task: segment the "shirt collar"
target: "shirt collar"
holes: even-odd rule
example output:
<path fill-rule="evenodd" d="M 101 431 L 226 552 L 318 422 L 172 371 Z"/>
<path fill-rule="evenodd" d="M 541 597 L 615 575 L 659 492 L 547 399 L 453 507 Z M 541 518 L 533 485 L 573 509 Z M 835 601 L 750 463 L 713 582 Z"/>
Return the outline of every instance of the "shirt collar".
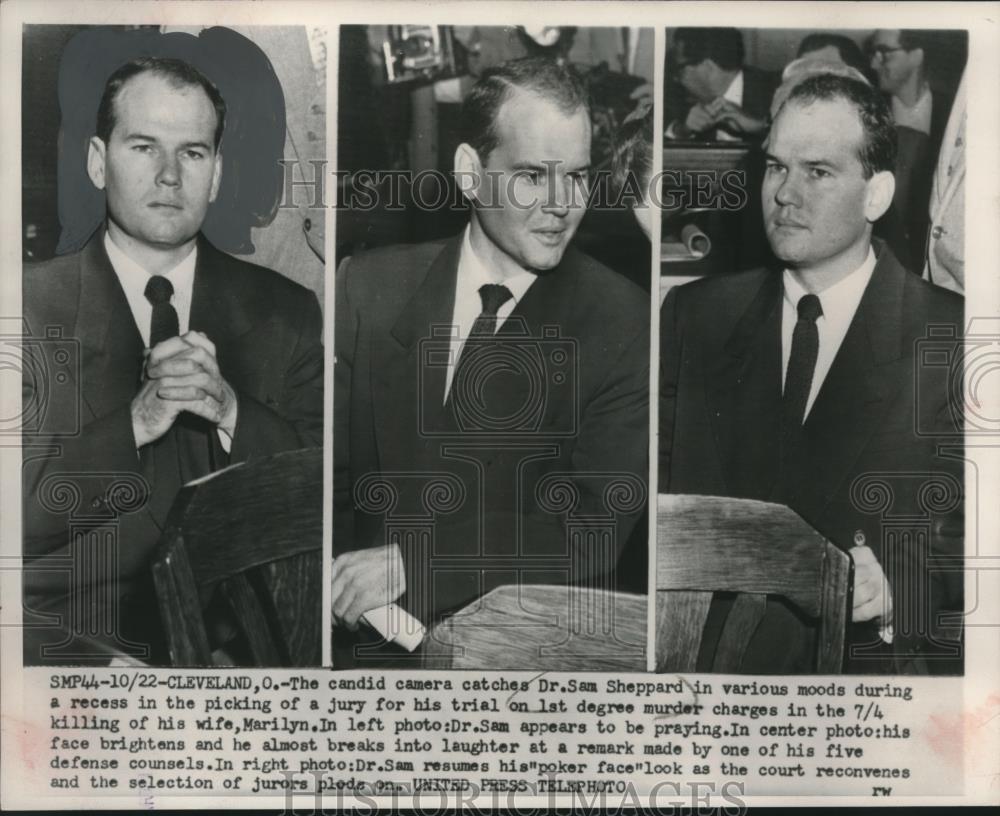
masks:
<path fill-rule="evenodd" d="M 519 302 L 538 277 L 535 273 L 524 271 L 505 279 L 493 272 L 476 253 L 471 243 L 471 224 L 465 230 L 458 266 L 457 287 L 460 292 L 475 292 L 478 298 L 478 291 L 484 284 L 501 284 L 511 292 L 515 306 Z"/>
<path fill-rule="evenodd" d="M 723 98 L 736 104 L 742 107 L 744 90 L 744 73 L 742 69 L 737 72 L 723 96 Z"/>
<path fill-rule="evenodd" d="M 104 232 L 104 246 L 112 266 L 125 289 L 143 292 L 151 274 L 124 252 L 112 239 L 109 231 Z M 188 255 L 169 271 L 163 272 L 162 276 L 168 278 L 172 284 L 175 292 L 189 292 L 193 286 L 197 255 L 197 241 Z"/>
<path fill-rule="evenodd" d="M 841 316 L 848 320 L 852 319 L 875 268 L 877 258 L 871 245 L 865 261 L 856 269 L 837 283 L 818 293 L 823 311 L 820 319 L 833 320 Z M 786 269 L 783 274 L 784 300 L 796 310 L 798 302 L 808 292 L 790 270 Z"/>

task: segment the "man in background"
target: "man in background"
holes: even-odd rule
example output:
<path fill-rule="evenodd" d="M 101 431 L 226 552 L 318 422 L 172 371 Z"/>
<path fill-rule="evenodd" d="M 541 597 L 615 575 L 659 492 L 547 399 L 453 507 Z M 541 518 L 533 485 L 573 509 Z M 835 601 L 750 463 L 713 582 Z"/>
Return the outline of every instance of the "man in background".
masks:
<path fill-rule="evenodd" d="M 677 110 L 678 95 L 668 87 L 665 102 L 668 139 L 702 139 L 722 141 L 758 141 L 766 131 L 768 123 L 768 109 L 779 80 L 776 76 L 744 64 L 744 45 L 741 33 L 736 28 L 677 28 L 674 33 L 668 56 L 668 68 L 675 83 L 680 85 L 689 97 L 689 107 Z"/>
<path fill-rule="evenodd" d="M 322 444 L 323 366 L 320 313 L 315 294 L 270 270 L 237 260 L 216 250 L 199 232 L 220 185 L 226 104 L 213 84 L 190 65 L 177 59 L 143 57 L 122 65 L 108 77 L 98 112 L 96 132 L 89 144 L 87 171 L 94 186 L 105 192 L 108 219 L 80 251 L 23 269 L 23 311 L 29 329 L 39 339 L 55 334 L 79 346 L 78 368 L 65 367 L 79 399 L 48 403 L 40 430 L 25 437 L 24 502 L 25 600 L 33 610 L 60 612 L 72 629 L 91 632 L 95 649 L 119 650 L 156 663 L 167 658 L 149 573 L 150 559 L 178 490 L 184 483 L 227 465 L 280 451 Z M 117 546 L 109 562 L 73 566 L 94 571 L 83 599 L 68 588 L 65 573 L 45 573 L 45 558 L 72 550 L 73 518 L 83 515 L 91 527 L 105 525 Z M 26 662 L 60 658 L 26 638 Z M 45 397 L 26 379 L 25 404 Z M 77 498 L 74 508 L 53 499 L 58 489 Z M 52 645 L 60 636 L 41 630 Z"/>
<path fill-rule="evenodd" d="M 870 65 L 877 78 L 878 86 L 888 97 L 897 135 L 896 191 L 893 204 L 902 229 L 906 256 L 899 259 L 911 270 L 918 273 L 922 270 L 929 222 L 928 208 L 935 167 L 952 102 L 951 96 L 933 91 L 930 84 L 933 59 L 937 54 L 936 31 L 879 29 L 875 31 L 869 44 Z"/>

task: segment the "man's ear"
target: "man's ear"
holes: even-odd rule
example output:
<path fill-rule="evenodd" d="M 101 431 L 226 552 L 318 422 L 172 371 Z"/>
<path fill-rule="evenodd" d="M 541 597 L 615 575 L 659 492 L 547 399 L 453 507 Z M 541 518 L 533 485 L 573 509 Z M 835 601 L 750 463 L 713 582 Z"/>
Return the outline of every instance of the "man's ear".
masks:
<path fill-rule="evenodd" d="M 456 149 L 454 161 L 454 172 L 457 184 L 463 195 L 472 205 L 476 204 L 482 182 L 483 168 L 477 151 L 466 143 L 462 143 Z"/>
<path fill-rule="evenodd" d="M 94 135 L 90 140 L 88 149 L 87 168 L 88 175 L 95 187 L 99 190 L 104 190 L 105 186 L 105 170 L 106 146 L 102 139 Z"/>
<path fill-rule="evenodd" d="M 895 177 L 891 171 L 882 171 L 874 174 L 867 182 L 867 187 L 865 205 L 865 216 L 868 223 L 873 223 L 885 214 L 892 202 L 895 189 Z"/>
<path fill-rule="evenodd" d="M 210 191 L 209 202 L 214 202 L 218 194 L 220 188 L 223 162 L 221 153 L 217 150 L 215 154 L 214 161 L 212 181 Z"/>

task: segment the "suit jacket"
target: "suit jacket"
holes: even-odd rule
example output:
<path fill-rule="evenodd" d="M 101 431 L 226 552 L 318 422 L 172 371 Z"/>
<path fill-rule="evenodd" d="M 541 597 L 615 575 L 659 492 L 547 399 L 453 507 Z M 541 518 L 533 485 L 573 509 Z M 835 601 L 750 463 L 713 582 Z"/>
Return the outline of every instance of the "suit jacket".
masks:
<path fill-rule="evenodd" d="M 897 125 L 897 156 L 894 170 L 896 179 L 892 208 L 880 224 L 880 230 L 899 260 L 912 272 L 920 274 L 923 268 L 930 220 L 929 211 L 934 173 L 953 101 L 953 95 L 932 91 L 932 106 L 930 132 L 926 134 L 905 126 Z"/>
<path fill-rule="evenodd" d="M 671 291 L 663 305 L 661 347 L 661 491 L 739 497 L 782 502 L 846 552 L 861 539 L 874 550 L 893 587 L 895 637 L 891 649 L 884 646 L 873 623 L 850 625 L 848 647 L 870 644 L 868 657 L 847 660 L 848 669 L 860 671 L 961 671 L 961 658 L 954 655 L 955 628 L 943 627 L 937 612 L 961 609 L 961 573 L 929 570 L 923 543 L 929 541 L 930 556 L 962 556 L 960 427 L 953 415 L 948 364 L 929 365 L 919 349 L 931 325 L 946 325 L 951 335 L 929 343 L 955 357 L 962 322 L 963 300 L 906 272 L 887 249 L 877 245 L 878 262 L 854 318 L 803 427 L 802 471 L 779 475 L 778 443 L 782 384 L 781 323 L 783 289 L 779 270 L 762 270 L 704 279 Z M 760 671 L 804 668 L 784 661 L 795 650 L 770 610 L 754 641 Z M 798 631 L 786 615 L 782 626 Z M 931 490 L 940 490 L 939 501 L 930 499 Z M 927 586 L 912 586 L 916 574 Z M 938 450 L 950 441 L 952 450 Z"/>
<path fill-rule="evenodd" d="M 398 541 L 406 566 L 406 592 L 399 603 L 427 624 L 498 585 L 518 582 L 607 581 L 645 502 L 648 437 L 648 294 L 571 247 L 559 266 L 539 276 L 498 331 L 493 348 L 503 356 L 500 365 L 487 371 L 483 414 L 461 425 L 443 404 L 448 346 L 448 330 L 434 332 L 452 321 L 461 238 L 447 242 L 391 247 L 354 256 L 342 262 L 336 279 L 335 404 L 335 551 L 346 551 Z M 583 529 L 595 534 L 598 542 L 573 537 Z"/>
<path fill-rule="evenodd" d="M 24 405 L 42 405 L 36 420 L 24 424 L 23 508 L 26 600 L 42 608 L 56 608 L 67 599 L 67 575 L 42 571 L 46 557 L 67 554 L 71 530 L 100 527 L 117 530 L 118 546 L 115 596 L 127 612 L 132 602 L 146 602 L 142 615 L 156 615 L 148 593 L 148 564 L 173 500 L 173 489 L 150 483 L 148 495 L 134 487 L 155 477 L 136 451 L 129 406 L 139 388 L 144 347 L 128 303 L 104 249 L 102 229 L 79 252 L 23 267 L 23 308 L 27 337 L 47 375 L 42 379 L 25 374 Z M 197 428 L 193 417 L 182 413 L 171 432 L 202 436 L 204 457 L 186 466 L 185 478 L 201 475 L 215 467 L 281 451 L 322 444 L 323 366 L 320 313 L 314 293 L 270 270 L 238 260 L 215 249 L 206 239 L 199 238 L 189 328 L 203 331 L 215 344 L 220 370 L 238 395 L 238 417 L 230 452 L 225 456 L 213 428 Z M 155 638 L 155 626 L 135 630 Z M 140 616 L 128 614 L 130 626 Z"/>

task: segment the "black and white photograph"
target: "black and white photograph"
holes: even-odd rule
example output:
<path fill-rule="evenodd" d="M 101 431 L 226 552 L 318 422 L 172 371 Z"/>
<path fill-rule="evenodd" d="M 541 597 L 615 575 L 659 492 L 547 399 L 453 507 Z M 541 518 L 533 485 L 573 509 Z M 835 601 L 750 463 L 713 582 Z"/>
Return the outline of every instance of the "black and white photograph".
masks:
<path fill-rule="evenodd" d="M 715 27 L 668 29 L 665 66 L 664 229 L 661 274 L 658 539 L 658 603 L 657 668 L 662 671 L 711 671 L 756 674 L 961 674 L 963 669 L 963 458 L 961 373 L 964 314 L 965 31 L 740 29 Z"/>
<path fill-rule="evenodd" d="M 641 192 L 652 168 L 652 28 L 407 26 L 341 26 L 339 84 L 337 249 L 334 400 L 334 559 L 332 593 L 336 666 L 471 668 L 645 669 L 651 256 L 648 203 Z"/>
<path fill-rule="evenodd" d="M 321 662 L 323 382 L 324 210 L 295 205 L 284 175 L 325 156 L 325 32 L 298 27 L 235 29 L 221 27 L 29 25 L 23 29 L 23 228 L 24 412 L 22 473 L 24 656 L 25 665 L 317 665 Z"/>
<path fill-rule="evenodd" d="M 1000 503 L 1000 152 L 1000 2 L 565 0 L 0 0 L 0 439 L 0 811 L 268 811 L 296 814 L 482 811 L 651 814 L 774 807 L 997 806 L 1000 774 Z"/>

